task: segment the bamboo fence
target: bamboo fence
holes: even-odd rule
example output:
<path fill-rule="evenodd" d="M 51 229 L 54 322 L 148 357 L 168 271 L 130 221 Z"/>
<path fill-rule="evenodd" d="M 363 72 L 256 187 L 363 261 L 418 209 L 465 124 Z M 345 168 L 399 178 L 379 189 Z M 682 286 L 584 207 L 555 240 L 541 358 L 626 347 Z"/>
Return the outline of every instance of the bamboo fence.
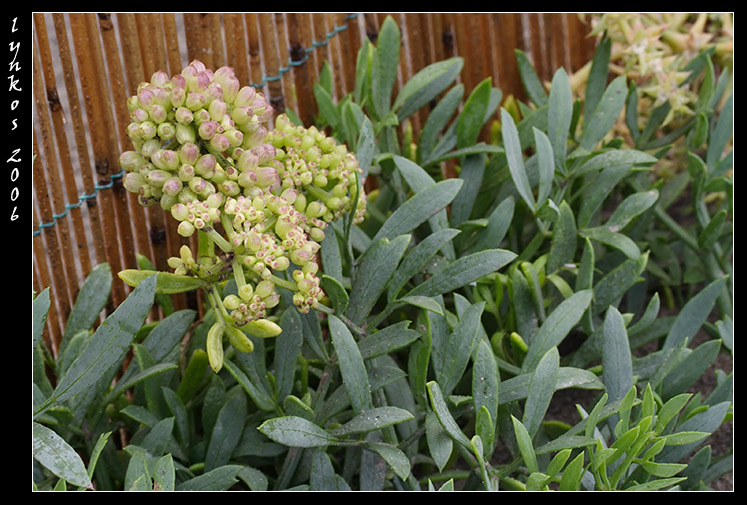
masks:
<path fill-rule="evenodd" d="M 514 52 L 518 48 L 529 55 L 541 79 L 549 81 L 557 68 L 564 67 L 569 73 L 580 69 L 592 56 L 596 40 L 587 36 L 591 28 L 574 13 L 256 13 L 33 13 L 33 152 L 33 290 L 38 293 L 49 286 L 52 300 L 45 335 L 54 354 L 83 281 L 95 265 L 107 262 L 113 274 L 125 268 L 137 268 L 137 253 L 146 256 L 159 270 L 168 270 L 166 261 L 184 242 L 160 207 L 141 208 L 123 188 L 119 154 L 131 147 L 124 130 L 129 121 L 126 100 L 159 68 L 172 75 L 197 58 L 209 68 L 231 65 L 242 83 L 252 84 L 269 97 L 276 114 L 291 109 L 309 126 L 317 112 L 312 90 L 323 64 L 328 61 L 334 77 L 336 100 L 353 90 L 356 55 L 366 37 L 374 43 L 381 23 L 391 14 L 402 32 L 402 51 L 396 87 L 427 65 L 456 55 L 465 58 L 460 80 L 468 91 L 489 75 L 504 94 L 525 99 Z M 115 276 L 109 310 L 123 301 L 129 290 Z M 191 294 L 174 297 L 175 308 L 199 308 L 199 301 Z M 412 120 L 415 133 L 427 115 L 427 110 Z"/>

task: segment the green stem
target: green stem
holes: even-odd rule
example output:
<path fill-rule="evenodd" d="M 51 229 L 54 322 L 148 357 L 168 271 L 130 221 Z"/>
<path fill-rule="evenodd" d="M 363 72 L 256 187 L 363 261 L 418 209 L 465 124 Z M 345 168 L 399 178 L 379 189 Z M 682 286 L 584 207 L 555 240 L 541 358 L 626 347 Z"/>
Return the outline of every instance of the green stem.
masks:
<path fill-rule="evenodd" d="M 205 225 L 201 230 L 208 235 L 219 248 L 224 252 L 229 253 L 233 252 L 233 248 L 231 244 L 219 233 L 215 229 L 210 226 Z"/>

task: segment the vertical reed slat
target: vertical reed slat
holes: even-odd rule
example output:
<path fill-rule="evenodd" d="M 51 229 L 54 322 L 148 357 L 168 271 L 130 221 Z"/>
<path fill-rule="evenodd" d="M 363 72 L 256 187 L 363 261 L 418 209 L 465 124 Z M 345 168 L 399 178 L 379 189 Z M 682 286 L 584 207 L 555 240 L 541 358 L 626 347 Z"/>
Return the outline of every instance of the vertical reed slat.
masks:
<path fill-rule="evenodd" d="M 44 83 L 41 76 L 40 54 L 35 49 L 34 53 L 33 78 L 33 91 L 38 123 L 43 151 L 42 164 L 45 168 L 43 172 L 35 172 L 36 177 L 41 176 L 47 189 L 47 199 L 51 199 L 51 214 L 46 222 L 51 222 L 55 216 L 63 215 L 65 211 L 62 187 L 57 160 L 57 155 L 52 137 L 51 124 L 49 119 L 47 94 L 44 89 Z M 57 295 L 71 307 L 78 290 L 72 285 L 77 283 L 78 277 L 75 266 L 75 261 L 70 248 L 71 244 L 68 219 L 58 219 L 47 236 L 54 250 L 55 273 L 59 274 L 58 280 L 65 282 L 57 287 Z M 68 316 L 67 307 L 63 312 L 64 317 Z"/>
<path fill-rule="evenodd" d="M 310 67 L 306 50 L 310 42 L 310 33 L 308 29 L 308 21 L 304 14 L 288 13 L 287 17 L 291 62 L 300 63 L 293 67 L 293 72 L 295 87 L 295 92 L 298 98 L 295 109 L 304 125 L 310 125 L 313 120 L 313 105 L 314 101 L 313 90 L 310 75 Z"/>
<path fill-rule="evenodd" d="M 263 76 L 260 38 L 258 22 L 258 13 L 249 13 L 245 14 L 247 30 L 247 39 L 249 51 L 250 79 L 250 83 L 257 85 L 262 82 Z M 258 86 L 260 92 L 267 93 L 266 86 Z"/>
<path fill-rule="evenodd" d="M 265 70 L 265 79 L 267 79 L 267 95 L 272 106 L 277 114 L 284 112 L 286 98 L 283 94 L 283 89 L 279 71 L 280 67 L 278 52 L 278 39 L 275 27 L 275 16 L 271 13 L 261 12 L 259 15 L 259 22 L 261 42 L 261 48 Z"/>
<path fill-rule="evenodd" d="M 164 69 L 170 76 L 179 73 L 184 66 L 181 57 L 175 13 L 162 13 L 161 17 L 165 40 L 168 64 L 168 69 Z"/>
<path fill-rule="evenodd" d="M 120 147 L 118 142 L 114 116 L 111 105 L 109 82 L 113 74 L 109 73 L 109 79 L 105 78 L 103 73 L 106 66 L 104 59 L 96 14 L 91 13 L 85 16 L 88 39 L 94 66 L 99 69 L 98 77 L 95 81 L 98 107 L 100 107 L 100 128 L 104 129 L 103 140 L 105 147 L 104 155 L 101 161 L 101 175 L 107 175 L 106 183 L 111 185 L 111 199 L 115 214 L 116 230 L 114 238 L 120 248 L 119 256 L 112 266 L 114 272 L 120 272 L 114 269 L 134 268 L 137 266 L 135 255 L 132 225 L 128 208 L 127 193 L 122 183 L 122 178 L 112 178 L 114 174 L 119 174 L 122 170 L 119 164 Z M 120 283 L 115 283 L 113 290 L 115 296 L 125 291 Z"/>
<path fill-rule="evenodd" d="M 117 127 L 120 152 L 133 149 L 126 134 L 126 128 L 130 121 L 127 105 L 127 98 L 125 82 L 120 55 L 110 15 L 99 13 L 99 28 L 103 42 L 104 51 L 106 55 L 109 79 Z M 137 232 L 147 228 L 144 209 L 138 204 L 134 195 L 129 194 L 121 188 L 121 198 L 125 200 L 120 209 L 127 214 L 122 227 L 130 233 L 126 246 L 126 257 L 130 260 L 129 268 L 135 268 L 135 243 L 138 250 L 144 253 L 148 251 L 149 247 L 146 235 Z M 134 237 L 132 231 L 133 227 L 135 231 Z M 120 168 L 112 170 L 118 172 Z"/>
<path fill-rule="evenodd" d="M 71 122 L 77 149 L 77 159 L 80 169 L 80 174 L 83 184 L 85 195 L 90 196 L 95 195 L 95 190 L 88 148 L 87 136 L 85 132 L 81 109 L 81 104 L 78 96 L 77 79 L 79 74 L 75 70 L 68 40 L 65 19 L 63 14 L 53 14 L 53 20 L 57 42 L 70 110 Z M 102 263 L 106 261 L 106 251 L 103 235 L 101 231 L 101 219 L 98 206 L 95 198 L 89 198 L 85 199 L 94 245 L 94 250 L 97 263 Z"/>
<path fill-rule="evenodd" d="M 42 292 L 45 288 L 50 288 L 50 305 L 47 317 L 46 326 L 49 332 L 45 337 L 48 346 L 53 354 L 56 358 L 58 345 L 61 340 L 62 332 L 64 327 L 58 319 L 57 300 L 52 298 L 56 296 L 49 274 L 49 269 L 43 236 L 41 234 L 33 237 L 33 257 L 37 275 L 35 278 L 35 290 L 37 294 Z M 32 205 L 32 222 L 34 229 L 38 229 L 40 222 L 37 213 L 36 207 Z M 34 136 L 34 152 L 38 150 L 36 143 L 36 139 Z M 35 201 L 40 202 L 38 196 L 38 192 L 34 191 L 36 196 Z"/>
<path fill-rule="evenodd" d="M 84 100 L 89 131 L 94 157 L 94 171 L 99 176 L 98 185 L 105 185 L 111 182 L 111 175 L 109 159 L 111 146 L 108 137 L 110 125 L 104 117 L 104 101 L 99 88 L 101 66 L 97 65 L 97 57 L 93 43 L 93 37 L 88 28 L 87 14 L 71 13 L 70 20 L 76 52 L 81 89 Z M 122 269 L 114 207 L 114 197 L 110 191 L 100 191 L 97 196 L 97 201 L 102 211 L 102 231 L 107 254 L 107 261 L 114 273 Z M 120 283 L 113 283 L 112 300 L 116 307 L 124 298 L 124 290 Z"/>
<path fill-rule="evenodd" d="M 43 244 L 41 248 L 37 250 L 37 254 L 44 253 L 44 259 L 48 260 L 48 268 L 51 272 L 50 292 L 53 299 L 51 303 L 57 307 L 56 315 L 59 319 L 59 327 L 64 329 L 71 306 L 70 300 L 67 295 L 67 288 L 65 276 L 59 251 L 59 241 L 55 228 L 44 228 L 42 232 Z M 33 139 L 33 151 L 36 155 L 32 165 L 36 196 L 39 203 L 39 219 L 45 223 L 51 221 L 52 213 L 42 160 L 42 156 L 38 155 L 39 149 L 37 138 L 34 132 Z M 56 335 L 52 348 L 57 349 L 59 344 L 59 335 Z"/>
<path fill-rule="evenodd" d="M 227 13 L 223 15 L 226 34 L 226 65 L 232 67 L 240 82 L 245 83 L 249 82 L 249 67 L 247 57 L 247 52 L 245 46 L 245 33 L 243 17 L 241 14 L 233 13 Z"/>
<path fill-rule="evenodd" d="M 293 72 L 288 70 L 294 68 L 290 66 L 290 46 L 288 30 L 286 28 L 286 14 L 280 13 L 274 13 L 275 28 L 274 31 L 276 35 L 277 43 L 279 68 L 278 73 L 281 77 L 281 82 L 283 89 L 284 103 L 283 107 L 292 111 L 297 112 L 297 107 L 296 98 L 294 90 Z"/>
<path fill-rule="evenodd" d="M 64 113 L 57 89 L 57 85 L 53 67 L 53 57 L 51 53 L 44 14 L 36 13 L 34 17 L 34 21 L 45 84 L 55 135 L 55 140 L 57 144 L 65 183 L 66 197 L 69 202 L 74 203 L 78 201 L 79 193 L 77 187 L 70 149 L 65 131 L 65 120 Z M 73 225 L 77 255 L 80 265 L 80 271 L 84 276 L 92 269 L 90 256 L 86 241 L 84 223 L 80 207 L 70 209 L 70 215 Z M 77 281 L 72 288 L 73 299 L 77 298 Z"/>

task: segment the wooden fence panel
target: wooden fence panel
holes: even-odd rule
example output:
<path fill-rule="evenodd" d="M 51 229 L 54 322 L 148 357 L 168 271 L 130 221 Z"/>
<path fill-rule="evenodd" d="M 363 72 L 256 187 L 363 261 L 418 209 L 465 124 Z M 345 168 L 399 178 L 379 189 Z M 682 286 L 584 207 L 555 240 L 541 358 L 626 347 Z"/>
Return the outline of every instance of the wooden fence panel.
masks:
<path fill-rule="evenodd" d="M 118 155 L 130 145 L 124 130 L 129 122 L 126 100 L 158 69 L 175 75 L 193 59 L 201 59 L 207 67 L 233 66 L 241 82 L 254 85 L 266 94 L 277 113 L 290 109 L 309 125 L 317 113 L 312 90 L 326 61 L 334 76 L 334 99 L 339 100 L 354 90 L 357 53 L 366 39 L 375 43 L 384 20 L 391 15 L 401 28 L 402 49 L 395 91 L 426 65 L 457 55 L 466 60 L 460 79 L 467 92 L 488 76 L 507 95 L 525 100 L 514 52 L 518 48 L 528 54 L 542 79 L 549 82 L 555 69 L 562 65 L 570 73 L 580 68 L 592 56 L 595 40 L 587 36 L 590 28 L 573 13 L 252 13 L 34 13 L 34 141 L 33 284 L 37 291 L 49 286 L 53 302 L 48 321 L 51 348 L 55 349 L 80 286 L 94 265 L 108 261 L 113 272 L 136 267 L 136 254 L 146 255 L 159 269 L 167 269 L 166 261 L 183 244 L 195 243 L 177 235 L 170 216 L 155 205 L 144 210 L 123 187 Z M 115 279 L 111 308 L 120 303 L 130 290 Z M 427 109 L 412 117 L 412 127 L 416 133 L 427 118 Z M 177 297 L 176 308 L 195 306 L 195 297 Z"/>

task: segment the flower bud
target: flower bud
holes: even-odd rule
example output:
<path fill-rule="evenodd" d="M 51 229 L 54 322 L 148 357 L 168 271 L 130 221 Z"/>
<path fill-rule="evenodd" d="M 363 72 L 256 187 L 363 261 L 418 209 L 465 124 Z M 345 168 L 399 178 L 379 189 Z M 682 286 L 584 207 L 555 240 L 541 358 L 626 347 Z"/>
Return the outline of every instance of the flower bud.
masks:
<path fill-rule="evenodd" d="M 149 115 L 154 123 L 159 124 L 165 121 L 167 117 L 167 112 L 165 108 L 159 104 L 155 104 L 150 108 Z"/>
<path fill-rule="evenodd" d="M 200 151 L 198 146 L 194 143 L 189 142 L 183 144 L 180 148 L 178 152 L 180 161 L 185 164 L 194 165 L 200 157 Z"/>
<path fill-rule="evenodd" d="M 147 184 L 145 177 L 138 173 L 134 172 L 128 172 L 123 179 L 123 185 L 127 191 L 134 193 L 139 193 L 140 189 Z"/>
<path fill-rule="evenodd" d="M 160 139 L 166 141 L 171 139 L 175 137 L 176 132 L 176 128 L 172 123 L 168 122 L 163 122 L 157 126 L 157 134 Z"/>
<path fill-rule="evenodd" d="M 254 113 L 251 107 L 247 106 L 243 106 L 239 107 L 235 107 L 231 112 L 230 116 L 233 121 L 238 125 L 244 125 L 251 121 L 254 116 Z"/>
<path fill-rule="evenodd" d="M 204 140 L 210 140 L 215 135 L 218 130 L 218 123 L 213 120 L 204 122 L 199 125 L 198 132 L 199 136 Z"/>
<path fill-rule="evenodd" d="M 215 121 L 222 121 L 223 117 L 227 110 L 226 103 L 221 99 L 214 99 L 209 105 L 208 110 L 212 119 Z"/>
<path fill-rule="evenodd" d="M 151 161 L 158 169 L 175 171 L 178 168 L 180 160 L 178 155 L 175 151 L 166 149 L 160 149 L 155 151 L 151 157 Z"/>
<path fill-rule="evenodd" d="M 195 130 L 192 126 L 179 123 L 177 123 L 176 128 L 176 138 L 179 143 L 182 144 L 194 143 L 196 140 Z"/>
<path fill-rule="evenodd" d="M 239 306 L 242 300 L 238 296 L 231 294 L 223 298 L 223 304 L 227 310 L 236 310 Z"/>
<path fill-rule="evenodd" d="M 179 107 L 175 110 L 175 118 L 178 123 L 186 125 L 191 123 L 194 119 L 194 115 L 192 111 L 185 107 Z"/>
<path fill-rule="evenodd" d="M 192 224 L 187 221 L 182 221 L 179 225 L 177 229 L 178 235 L 185 237 L 189 237 L 194 234 L 196 228 Z"/>
<path fill-rule="evenodd" d="M 256 91 L 253 87 L 249 86 L 243 86 L 238 92 L 235 98 L 233 103 L 234 107 L 250 106 L 254 100 L 256 95 Z"/>
<path fill-rule="evenodd" d="M 194 165 L 196 173 L 201 176 L 210 178 L 214 175 L 216 164 L 216 158 L 211 154 L 205 154 L 196 161 Z"/>
<path fill-rule="evenodd" d="M 316 200 L 311 202 L 307 205 L 305 213 L 307 217 L 313 218 L 322 216 L 327 210 L 325 206 L 320 201 Z"/>
<path fill-rule="evenodd" d="M 182 221 L 186 220 L 189 213 L 189 210 L 185 204 L 181 203 L 177 203 L 172 206 L 170 210 L 172 217 L 178 221 Z"/>
<path fill-rule="evenodd" d="M 262 338 L 269 338 L 274 337 L 282 333 L 282 328 L 275 323 L 266 319 L 258 319 L 260 320 L 251 321 L 242 327 L 242 329 L 254 336 Z"/>
<path fill-rule="evenodd" d="M 204 107 L 207 103 L 207 99 L 203 94 L 193 91 L 189 91 L 186 98 L 185 105 L 189 110 L 196 111 Z"/>
<path fill-rule="evenodd" d="M 138 171 L 142 165 L 147 162 L 145 158 L 144 159 L 142 155 L 135 151 L 126 151 L 121 154 L 119 160 L 120 164 L 125 170 L 130 171 Z"/>
<path fill-rule="evenodd" d="M 251 284 L 243 284 L 238 290 L 239 297 L 245 302 L 249 302 L 253 298 L 254 294 L 254 290 Z"/>
<path fill-rule="evenodd" d="M 228 140 L 229 146 L 235 148 L 241 146 L 243 139 L 243 133 L 235 128 L 230 129 L 226 129 L 223 133 Z"/>
<path fill-rule="evenodd" d="M 256 170 L 257 176 L 257 185 L 263 188 L 268 188 L 273 189 L 279 186 L 280 182 L 279 176 L 277 172 L 274 168 L 268 167 L 260 167 Z"/>
<path fill-rule="evenodd" d="M 215 150 L 221 153 L 226 150 L 230 147 L 230 143 L 228 139 L 224 134 L 216 133 L 210 140 L 210 146 Z"/>
<path fill-rule="evenodd" d="M 165 181 L 171 177 L 170 173 L 164 170 L 153 169 L 149 171 L 146 177 L 147 181 L 152 185 L 159 188 L 163 185 Z"/>
<path fill-rule="evenodd" d="M 155 99 L 155 96 L 152 90 L 147 88 L 141 88 L 138 92 L 137 97 L 139 106 L 144 109 L 149 110 L 153 104 Z"/>
<path fill-rule="evenodd" d="M 163 193 L 170 196 L 176 196 L 182 190 L 183 184 L 179 177 L 174 176 L 164 182 L 162 189 Z"/>
<path fill-rule="evenodd" d="M 247 335 L 237 328 L 230 325 L 226 327 L 225 333 L 228 338 L 231 345 L 237 350 L 244 353 L 253 353 L 254 345 Z"/>
<path fill-rule="evenodd" d="M 157 86 L 163 86 L 170 81 L 168 74 L 162 70 L 159 70 L 152 74 L 150 81 L 153 84 Z"/>
<path fill-rule="evenodd" d="M 177 87 L 171 89 L 169 97 L 170 102 L 173 108 L 181 108 L 184 104 L 186 100 L 187 93 L 185 88 Z"/>
<path fill-rule="evenodd" d="M 160 149 L 161 145 L 160 141 L 156 139 L 151 139 L 146 141 L 141 145 L 140 150 L 141 155 L 145 158 L 149 159 L 153 154 L 155 152 Z"/>
<path fill-rule="evenodd" d="M 140 123 L 138 129 L 139 134 L 142 139 L 147 140 L 152 139 L 156 136 L 157 132 L 157 127 L 153 122 L 149 121 L 145 121 Z"/>

